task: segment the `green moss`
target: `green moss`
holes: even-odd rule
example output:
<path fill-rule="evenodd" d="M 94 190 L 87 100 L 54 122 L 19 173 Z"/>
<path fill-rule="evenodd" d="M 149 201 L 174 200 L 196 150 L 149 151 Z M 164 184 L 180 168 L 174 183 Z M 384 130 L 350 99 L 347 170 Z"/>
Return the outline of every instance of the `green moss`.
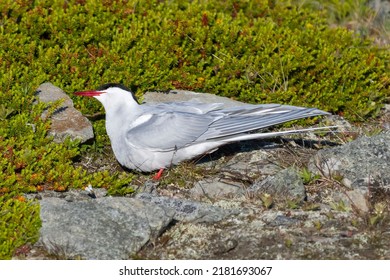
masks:
<path fill-rule="evenodd" d="M 0 259 L 10 259 L 14 249 L 27 243 L 35 243 L 38 239 L 38 233 L 41 223 L 39 216 L 39 204 L 33 204 L 24 200 L 23 197 L 17 197 L 10 199 L 0 196 Z"/>
<path fill-rule="evenodd" d="M 203 3 L 180 3 L 149 1 L 109 2 L 87 1 L 75 6 L 70 0 L 64 7 L 61 1 L 36 1 L 32 4 L 28 1 L 17 8 L 12 0 L 0 7 L 7 21 L 2 27 L 3 64 L 9 66 L 5 80 L 10 85 L 14 81 L 33 81 L 34 86 L 48 80 L 70 92 L 87 88 L 94 88 L 105 82 L 121 82 L 132 87 L 139 94 L 149 89 L 166 90 L 174 87 L 215 93 L 248 102 L 278 102 L 299 105 L 316 106 L 334 113 L 341 113 L 353 120 L 375 115 L 389 91 L 388 52 L 370 46 L 368 42 L 355 37 L 352 32 L 339 28 L 329 28 L 323 16 L 307 10 L 277 5 L 273 8 L 268 7 L 268 1 L 223 1 L 207 1 Z M 77 106 L 85 112 L 98 110 L 96 101 L 75 98 Z"/>
<path fill-rule="evenodd" d="M 102 120 L 94 122 L 96 140 L 92 147 L 80 146 L 78 142 L 67 141 L 62 144 L 55 144 L 46 136 L 51 122 L 40 118 L 44 105 L 34 105 L 34 89 L 47 80 L 69 93 L 98 86 L 107 82 L 117 82 L 127 84 L 139 95 L 148 90 L 164 90 L 177 88 L 214 93 L 247 102 L 256 103 L 278 102 L 304 106 L 312 106 L 343 115 L 352 120 L 361 120 L 376 115 L 389 94 L 389 52 L 372 46 L 370 42 L 357 38 L 353 33 L 341 28 L 329 28 L 323 16 L 309 10 L 277 4 L 269 6 L 272 1 L 140 1 L 65 1 L 55 0 L 19 1 L 5 0 L 0 3 L 0 175 L 1 211 L 10 211 L 16 215 L 37 215 L 38 210 L 32 205 L 12 201 L 24 193 L 50 189 L 61 191 L 88 186 L 109 188 L 110 193 L 123 194 L 132 191 L 127 186 L 134 176 L 130 173 L 99 172 L 91 174 L 73 164 L 82 152 L 92 148 L 97 152 L 109 143 Z M 14 236 L 11 231 L 5 230 L 13 216 L 5 222 L 0 218 L 1 246 L 5 246 L 3 257 L 9 257 L 16 246 L 36 237 L 35 222 L 19 229 L 20 235 Z M 103 110 L 96 100 L 71 96 L 77 108 L 86 114 L 94 114 Z"/>

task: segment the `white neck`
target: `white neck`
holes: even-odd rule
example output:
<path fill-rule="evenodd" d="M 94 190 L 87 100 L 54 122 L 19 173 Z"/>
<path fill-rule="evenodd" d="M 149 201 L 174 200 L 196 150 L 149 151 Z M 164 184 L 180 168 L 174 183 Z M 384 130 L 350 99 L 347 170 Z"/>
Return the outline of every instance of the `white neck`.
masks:
<path fill-rule="evenodd" d="M 105 108 L 106 114 L 106 129 L 108 134 L 111 139 L 112 136 L 120 134 L 123 129 L 130 124 L 132 120 L 134 120 L 135 116 L 139 114 L 140 106 L 134 99 L 131 93 L 121 89 L 117 88 L 110 88 L 104 93 L 99 96 L 94 97 L 99 100 Z"/>

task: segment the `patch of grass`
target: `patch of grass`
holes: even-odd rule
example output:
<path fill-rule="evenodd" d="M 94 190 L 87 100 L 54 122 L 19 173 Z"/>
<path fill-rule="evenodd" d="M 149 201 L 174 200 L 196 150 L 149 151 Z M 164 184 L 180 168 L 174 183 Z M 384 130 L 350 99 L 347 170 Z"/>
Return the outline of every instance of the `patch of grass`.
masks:
<path fill-rule="evenodd" d="M 292 239 L 286 238 L 284 241 L 284 243 L 285 247 L 290 248 L 293 246 L 293 242 Z"/>
<path fill-rule="evenodd" d="M 270 194 L 266 193 L 264 193 L 260 195 L 260 198 L 262 202 L 263 207 L 266 209 L 270 209 L 273 205 L 274 203 L 273 198 Z"/>
<path fill-rule="evenodd" d="M 39 236 L 38 234 L 41 223 L 39 216 L 39 204 L 29 202 L 25 200 L 23 196 L 16 196 L 12 198 L 7 198 L 0 195 L 0 259 L 8 259 L 12 256 L 14 249 L 27 243 L 33 243 L 37 241 Z"/>
<path fill-rule="evenodd" d="M 300 207 L 302 203 L 303 202 L 299 199 L 286 199 L 286 203 L 287 209 L 292 209 L 292 210 L 300 208 Z"/>
<path fill-rule="evenodd" d="M 386 218 L 388 214 L 387 208 L 385 204 L 380 202 L 378 202 L 372 207 L 374 208 L 372 212 L 373 212 L 371 216 L 369 218 L 369 224 L 372 226 L 374 226 L 378 224 Z"/>
<path fill-rule="evenodd" d="M 310 172 L 308 168 L 305 167 L 301 169 L 300 174 L 300 175 L 302 179 L 304 184 L 308 184 L 311 183 L 316 180 L 320 178 L 320 175 L 316 174 L 314 174 L 311 172 Z"/>
<path fill-rule="evenodd" d="M 319 231 L 323 228 L 323 225 L 321 221 L 320 220 L 316 220 L 312 222 L 314 223 L 313 224 L 315 228 Z"/>
<path fill-rule="evenodd" d="M 362 37 L 371 38 L 378 44 L 384 46 L 390 44 L 390 19 L 386 15 L 386 1 L 349 0 L 337 1 L 339 0 L 325 0 L 321 1 L 311 0 L 294 0 L 293 3 L 297 6 L 319 11 L 323 11 L 329 22 L 331 24 L 339 26 L 344 26 Z"/>
<path fill-rule="evenodd" d="M 343 212 L 347 212 L 351 210 L 346 204 L 343 200 L 340 200 L 336 202 L 332 202 L 331 201 L 330 206 L 333 210 Z"/>
<path fill-rule="evenodd" d="M 187 189 L 193 187 L 194 183 L 202 179 L 208 175 L 212 175 L 214 171 L 210 170 L 206 170 L 204 167 L 198 166 L 193 162 L 189 161 L 190 162 L 184 162 L 177 166 L 173 168 L 165 170 L 160 181 L 159 187 L 165 187 L 170 185 L 174 185 L 176 187 L 183 189 Z"/>
<path fill-rule="evenodd" d="M 306 211 L 317 211 L 321 209 L 321 206 L 318 204 L 314 202 L 305 202 L 303 206 L 302 207 L 303 210 Z"/>

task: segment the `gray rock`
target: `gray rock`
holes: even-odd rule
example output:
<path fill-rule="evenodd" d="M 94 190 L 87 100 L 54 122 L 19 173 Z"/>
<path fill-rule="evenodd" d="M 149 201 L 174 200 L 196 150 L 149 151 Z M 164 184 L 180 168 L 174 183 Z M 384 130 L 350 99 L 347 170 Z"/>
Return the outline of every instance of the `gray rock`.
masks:
<path fill-rule="evenodd" d="M 245 185 L 241 183 L 237 182 L 230 182 L 224 181 L 218 178 L 212 178 L 196 182 L 194 186 L 189 192 L 196 198 L 206 197 L 209 198 L 235 197 L 244 195 L 245 191 L 244 189 Z"/>
<path fill-rule="evenodd" d="M 368 202 L 368 198 L 369 194 L 368 191 L 366 191 L 359 189 L 353 189 L 355 190 L 346 191 L 345 195 L 349 198 L 346 202 L 347 206 L 349 204 L 356 208 L 357 209 L 367 214 L 370 210 Z"/>
<path fill-rule="evenodd" d="M 62 258 L 105 259 L 127 259 L 137 252 L 149 240 L 158 236 L 172 220 L 174 211 L 168 208 L 158 206 L 152 203 L 131 198 L 117 197 L 108 197 L 70 202 L 54 197 L 52 198 L 44 198 L 40 201 L 42 226 L 38 243 L 46 248 L 49 253 L 58 255 Z"/>
<path fill-rule="evenodd" d="M 232 154 L 234 155 L 228 157 L 228 159 L 224 158 L 220 164 L 218 161 L 212 161 L 216 163 L 215 167 L 225 172 L 231 172 L 237 174 L 241 174 L 247 176 L 256 176 L 260 173 L 263 175 L 273 175 L 282 169 L 278 165 L 274 163 L 270 163 L 269 159 L 272 157 L 271 153 L 266 150 L 270 149 L 277 148 L 277 145 L 272 143 L 268 143 L 264 141 L 243 141 L 229 146 L 232 147 Z M 212 166 L 210 163 L 207 165 Z M 271 144 L 273 146 L 270 148 Z"/>
<path fill-rule="evenodd" d="M 356 210 L 362 213 L 368 213 L 370 210 L 370 203 L 369 201 L 370 195 L 369 191 L 365 189 L 361 189 L 357 188 L 358 189 L 346 190 L 340 190 L 331 192 L 329 196 L 324 200 L 328 202 L 328 206 L 323 205 L 324 209 L 328 207 L 328 208 L 340 211 L 349 211 Z"/>
<path fill-rule="evenodd" d="M 337 126 L 337 131 L 340 133 L 347 132 L 351 132 L 357 129 L 350 125 L 352 124 L 342 117 L 338 115 L 328 115 L 330 116 L 326 116 L 324 120 L 324 124 L 331 126 Z"/>
<path fill-rule="evenodd" d="M 40 102 L 48 103 L 57 101 L 62 99 L 64 101 L 59 108 L 55 111 L 51 117 L 52 124 L 48 134 L 54 136 L 54 142 L 63 142 L 68 136 L 72 139 L 79 139 L 83 142 L 86 142 L 94 137 L 92 125 L 89 120 L 73 107 L 73 102 L 63 90 L 50 83 L 44 83 L 39 86 L 37 90 L 37 97 Z M 46 112 L 43 117 L 48 113 Z"/>
<path fill-rule="evenodd" d="M 203 203 L 187 200 L 154 195 L 147 193 L 141 193 L 136 195 L 136 198 L 140 200 L 156 204 L 164 208 L 164 209 L 169 208 L 175 210 L 174 218 L 175 220 L 187 222 L 200 223 L 204 222 L 209 223 L 217 222 L 222 220 L 231 215 L 237 214 L 239 210 L 235 209 L 223 209 L 209 204 Z"/>
<path fill-rule="evenodd" d="M 199 93 L 190 91 L 182 90 L 172 90 L 167 93 L 161 92 L 146 92 L 143 97 L 144 97 L 144 102 L 147 103 L 173 102 L 188 101 L 200 102 L 207 103 L 223 103 L 225 108 L 242 105 L 246 103 L 244 103 L 227 98 L 207 93 Z"/>
<path fill-rule="evenodd" d="M 317 174 L 322 174 L 328 177 L 334 178 L 340 181 L 348 188 L 359 188 L 365 190 L 369 188 L 388 188 L 390 183 L 390 133 L 382 133 L 372 137 L 362 137 L 345 145 L 319 151 L 310 162 L 309 166 L 309 170 Z"/>
<path fill-rule="evenodd" d="M 199 259 L 203 260 L 212 259 L 246 259 L 250 260 L 273 259 L 329 259 L 333 256 L 337 256 L 342 259 L 364 259 L 367 254 L 362 248 L 367 248 L 367 241 L 360 235 L 354 233 L 355 229 L 349 225 L 351 213 L 335 213 L 330 221 L 327 215 L 328 211 L 309 211 L 293 210 L 287 212 L 283 211 L 271 210 L 264 211 L 257 207 L 252 214 L 247 215 L 233 216 L 220 222 L 212 224 L 202 224 L 180 223 L 164 232 L 160 240 L 155 243 L 153 247 L 145 248 L 139 253 L 143 258 L 156 259 Z M 379 255 L 388 255 L 388 243 L 384 243 L 378 252 L 382 251 Z"/>
<path fill-rule="evenodd" d="M 301 222 L 295 218 L 293 218 L 283 215 L 277 215 L 275 219 L 271 221 L 268 225 L 277 227 L 282 226 L 290 226 L 295 225 Z"/>
<path fill-rule="evenodd" d="M 157 188 L 159 184 L 159 182 L 154 180 L 147 180 L 144 184 L 139 186 L 135 186 L 134 189 L 136 193 L 146 193 L 157 194 Z"/>
<path fill-rule="evenodd" d="M 293 199 L 298 199 L 303 201 L 306 197 L 306 193 L 304 185 L 302 180 L 297 172 L 292 168 L 288 168 L 279 172 L 272 176 L 269 176 L 265 179 L 256 181 L 253 185 L 248 188 L 248 193 L 267 193 L 276 196 L 283 197 L 287 197 Z"/>

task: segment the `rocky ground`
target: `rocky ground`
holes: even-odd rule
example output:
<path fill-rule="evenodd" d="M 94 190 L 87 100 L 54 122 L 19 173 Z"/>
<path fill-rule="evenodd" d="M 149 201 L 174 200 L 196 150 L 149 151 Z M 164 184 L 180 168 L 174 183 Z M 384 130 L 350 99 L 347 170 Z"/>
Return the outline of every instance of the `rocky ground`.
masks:
<path fill-rule="evenodd" d="M 17 250 L 14 259 L 390 259 L 390 225 L 389 212 L 390 152 L 389 113 L 384 110 L 382 118 L 357 129 L 340 118 L 330 117 L 324 120 L 325 125 L 342 125 L 337 131 L 326 130 L 319 134 L 310 133 L 283 138 L 237 143 L 226 146 L 214 153 L 167 170 L 160 181 L 154 181 L 151 174 L 139 174 L 131 187 L 137 192 L 125 197 L 110 197 L 104 189 L 93 189 L 93 193 L 83 190 L 73 190 L 63 193 L 45 191 L 27 196 L 40 203 L 42 224 L 40 240 L 36 244 L 23 246 Z M 234 101 L 212 95 L 180 91 L 168 93 L 147 93 L 144 100 L 148 103 L 175 100 L 196 100 L 206 102 L 222 102 L 229 106 L 236 105 Z M 93 156 L 93 160 L 86 158 L 77 163 L 91 170 L 106 169 L 115 170 L 120 168 L 108 146 L 103 154 Z M 68 111 L 81 120 L 72 118 L 72 123 L 89 123 L 82 116 L 74 112 L 72 104 L 68 103 L 63 109 L 58 111 L 61 131 L 51 131 L 61 141 L 63 134 L 72 135 L 72 128 L 62 123 Z M 43 84 L 39 95 L 59 93 L 58 98 L 64 98 L 63 92 L 49 84 Z M 83 137 L 77 124 L 74 137 Z M 91 130 L 83 128 L 89 135 Z"/>

